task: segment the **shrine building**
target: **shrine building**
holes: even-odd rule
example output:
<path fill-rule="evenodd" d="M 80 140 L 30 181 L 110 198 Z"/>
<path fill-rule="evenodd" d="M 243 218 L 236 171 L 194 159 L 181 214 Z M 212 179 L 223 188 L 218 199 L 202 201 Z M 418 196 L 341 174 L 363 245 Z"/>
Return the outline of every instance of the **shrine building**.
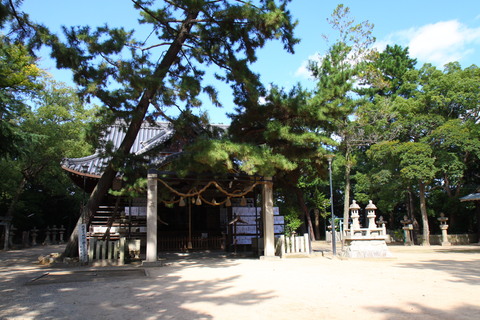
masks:
<path fill-rule="evenodd" d="M 273 182 L 269 177 L 250 176 L 240 172 L 230 172 L 226 174 L 192 174 L 181 177 L 174 172 L 168 170 L 169 164 L 179 158 L 185 147 L 192 139 L 178 139 L 174 128 L 168 123 L 163 122 L 151 123 L 144 122 L 129 153 L 134 157 L 148 160 L 134 165 L 137 172 L 148 178 L 147 190 L 136 197 L 107 194 L 88 226 L 87 233 L 87 240 L 126 238 L 127 242 L 136 242 L 139 246 L 139 256 L 150 262 L 156 261 L 159 252 L 166 251 L 208 250 L 249 251 L 266 258 L 275 256 L 274 237 L 283 233 L 284 221 L 277 208 L 273 208 Z M 62 167 L 77 186 L 84 190 L 84 198 L 93 191 L 110 159 L 105 156 L 103 150 L 98 150 L 95 154 L 80 158 L 68 158 L 63 160 Z M 125 127 L 120 121 L 108 128 L 103 136 L 103 142 L 109 144 L 114 150 L 119 147 L 125 135 Z M 112 184 L 112 190 L 119 190 L 126 185 L 120 173 Z M 226 131 L 229 126 L 223 125 L 212 125 L 215 130 Z"/>

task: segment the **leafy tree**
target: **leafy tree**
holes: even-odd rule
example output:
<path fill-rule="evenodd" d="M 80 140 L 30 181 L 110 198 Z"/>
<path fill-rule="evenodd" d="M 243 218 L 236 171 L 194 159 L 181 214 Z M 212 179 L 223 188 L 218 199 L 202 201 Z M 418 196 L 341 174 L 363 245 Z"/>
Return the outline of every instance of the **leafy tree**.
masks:
<path fill-rule="evenodd" d="M 28 52 L 23 45 L 10 43 L 4 36 L 0 36 L 0 139 L 2 142 L 0 146 L 0 158 L 17 157 L 21 154 L 21 144 L 24 143 L 29 139 L 28 135 L 19 128 L 19 120 L 23 114 L 28 108 L 24 101 L 32 97 L 41 86 L 38 80 L 40 76 L 41 72 L 35 64 L 34 59 Z"/>
<path fill-rule="evenodd" d="M 442 117 L 443 121 L 423 139 L 424 142 L 430 144 L 434 151 L 438 173 L 435 187 L 442 190 L 443 195 L 447 197 L 448 201 L 441 201 L 434 204 L 437 211 L 449 213 L 450 222 L 453 231 L 458 228 L 457 219 L 466 211 L 458 205 L 458 198 L 463 195 L 474 191 L 479 179 L 475 177 L 474 169 L 480 158 L 479 127 L 478 121 L 479 107 L 479 91 L 478 84 L 480 73 L 480 69 L 474 65 L 463 70 L 458 63 L 450 63 L 445 66 L 443 72 L 436 72 L 434 77 L 430 77 L 425 81 L 424 90 L 427 103 L 432 106 L 433 111 Z M 466 188 L 471 187 L 470 191 Z"/>
<path fill-rule="evenodd" d="M 13 217 L 23 193 L 41 180 L 45 181 L 42 185 L 48 185 L 52 191 L 56 184 L 58 189 L 66 190 L 65 177 L 59 165 L 64 157 L 84 156 L 92 151 L 84 139 L 86 127 L 86 123 L 92 121 L 93 110 L 86 111 L 73 90 L 63 85 L 47 79 L 36 96 L 31 102 L 35 105 L 34 109 L 23 112 L 21 118 L 17 118 L 19 130 L 33 138 L 21 146 L 22 152 L 20 157 L 4 159 L 2 165 L 10 178 L 7 184 L 2 185 L 4 199 L 3 202 L 9 202 L 6 216 Z M 58 181 L 63 182 L 58 185 Z"/>
<path fill-rule="evenodd" d="M 377 96 L 380 97 L 388 97 L 392 98 L 397 96 L 408 97 L 416 87 L 409 85 L 407 77 L 408 71 L 414 70 L 416 64 L 416 60 L 409 57 L 408 47 L 403 48 L 398 45 L 391 46 L 387 45 L 385 49 L 379 53 L 375 53 L 370 63 L 365 69 L 362 76 L 364 87 L 358 90 L 359 93 L 373 99 Z"/>
<path fill-rule="evenodd" d="M 365 102 L 354 93 L 359 78 L 365 67 L 365 62 L 369 60 L 373 52 L 370 47 L 375 40 L 372 34 L 373 25 L 366 21 L 357 24 L 351 16 L 349 8 L 339 4 L 328 21 L 334 30 L 338 31 L 338 37 L 336 41 L 329 49 L 320 63 L 311 62 L 308 67 L 318 82 L 311 103 L 319 107 L 328 105 L 333 110 L 333 115 L 329 129 L 331 133 L 337 135 L 340 140 L 339 150 L 341 154 L 341 162 L 345 169 L 343 200 L 344 204 L 343 212 L 344 222 L 348 226 L 350 194 L 351 190 L 350 179 L 351 171 L 355 163 L 354 150 L 359 146 L 365 143 L 364 138 L 352 118 L 356 110 Z"/>
<path fill-rule="evenodd" d="M 359 152 L 360 163 L 359 170 L 354 176 L 357 183 L 355 187 L 355 193 L 357 200 L 366 201 L 367 196 L 373 198 L 382 210 L 389 214 L 390 226 L 394 227 L 394 217 L 393 213 L 398 205 L 403 203 L 403 199 L 410 195 L 412 186 L 400 177 L 398 169 L 398 153 L 394 152 L 389 153 L 379 152 L 386 158 L 378 163 L 379 156 L 372 164 L 373 153 L 370 146 L 377 144 L 383 148 L 390 149 L 389 141 L 418 141 L 419 137 L 412 137 L 414 124 L 421 120 L 412 118 L 412 116 L 423 114 L 421 104 L 415 99 L 407 100 L 418 87 L 418 71 L 414 69 L 416 61 L 408 56 L 408 49 L 396 45 L 388 47 L 382 52 L 374 54 L 371 60 L 365 66 L 360 76 L 362 86 L 357 89 L 358 93 L 370 101 L 360 106 L 356 113 L 355 125 L 363 139 L 363 152 L 367 149 L 367 158 Z M 414 218 L 411 207 L 406 206 L 413 220 Z M 379 149 L 373 148 L 378 153 Z"/>
<path fill-rule="evenodd" d="M 396 138 L 395 150 L 403 150 L 404 154 L 400 152 L 392 152 L 375 168 L 368 173 L 371 182 L 364 184 L 374 188 L 374 180 L 379 177 L 384 177 L 377 181 L 383 181 L 382 192 L 390 189 L 392 194 L 397 190 L 404 190 L 407 211 L 413 216 L 414 192 L 418 193 L 421 215 L 424 227 L 424 239 L 428 233 L 427 204 L 426 194 L 431 196 L 431 206 L 440 212 L 449 211 L 452 225 L 459 210 L 458 200 L 465 178 L 465 172 L 478 160 L 478 124 L 474 123 L 478 112 L 478 86 L 473 85 L 478 79 L 478 68 L 474 66 L 462 70 L 458 63 L 451 63 L 446 65 L 443 72 L 427 63 L 418 70 L 413 69 L 400 72 L 397 76 L 400 80 L 387 82 L 398 83 L 398 85 L 378 88 L 371 82 L 371 89 L 363 91 L 377 94 L 369 97 L 372 102 L 367 113 L 359 114 L 363 117 L 370 117 L 371 111 L 377 110 L 378 114 L 390 114 L 385 119 L 368 130 L 388 132 L 391 138 L 382 143 L 369 150 L 368 154 L 378 160 L 382 155 L 373 156 L 373 152 L 379 152 L 383 148 L 392 149 L 386 141 Z M 404 59 L 399 65 L 412 66 L 413 61 L 405 55 L 406 51 L 397 49 L 389 53 Z M 435 194 L 440 187 L 450 200 L 439 202 Z M 390 208 L 394 208 L 395 202 L 399 202 L 398 197 L 383 197 L 393 199 Z M 392 163 L 399 168 L 406 165 L 408 160 L 408 166 L 399 171 L 391 167 Z M 403 181 L 402 186 L 398 186 L 399 178 Z M 357 175 L 365 182 L 365 176 Z M 418 184 L 412 184 L 416 179 Z"/>
<path fill-rule="evenodd" d="M 423 226 L 423 245 L 429 245 L 429 230 L 428 217 L 426 205 L 426 191 L 425 187 L 435 176 L 436 170 L 435 165 L 435 160 L 431 147 L 427 144 L 416 142 L 409 142 L 399 143 L 397 140 L 392 142 L 384 142 L 373 145 L 368 151 L 368 153 L 372 159 L 382 162 L 388 159 L 391 173 L 406 181 L 413 183 L 418 183 L 418 187 L 420 200 L 420 207 Z"/>

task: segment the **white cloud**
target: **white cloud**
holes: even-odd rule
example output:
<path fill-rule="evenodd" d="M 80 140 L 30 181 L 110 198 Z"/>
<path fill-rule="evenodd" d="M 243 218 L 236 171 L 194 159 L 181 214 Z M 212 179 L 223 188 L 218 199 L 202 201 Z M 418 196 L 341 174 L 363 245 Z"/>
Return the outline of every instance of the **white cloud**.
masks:
<path fill-rule="evenodd" d="M 314 54 L 309 56 L 307 60 L 304 60 L 299 68 L 295 71 L 294 76 L 296 77 L 310 80 L 313 79 L 312 73 L 308 70 L 308 67 L 309 61 L 321 62 L 321 56 L 317 53 Z"/>
<path fill-rule="evenodd" d="M 409 51 L 411 56 L 418 59 L 423 62 L 428 62 L 442 66 L 446 63 L 454 61 L 460 61 L 474 52 L 473 46 L 477 43 L 480 43 L 480 28 L 470 28 L 456 20 L 450 20 L 427 25 L 420 27 L 400 31 L 390 35 L 385 39 L 377 44 L 377 48 L 383 47 L 387 44 L 398 44 L 409 47 Z"/>

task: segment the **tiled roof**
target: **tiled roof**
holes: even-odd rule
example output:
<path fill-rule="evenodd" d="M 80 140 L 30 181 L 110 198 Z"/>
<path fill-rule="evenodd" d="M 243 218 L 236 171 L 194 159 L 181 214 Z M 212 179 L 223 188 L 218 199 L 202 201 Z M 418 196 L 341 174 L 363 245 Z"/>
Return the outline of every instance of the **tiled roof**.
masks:
<path fill-rule="evenodd" d="M 139 131 L 136 139 L 130 151 L 131 154 L 140 155 L 168 141 L 174 135 L 174 130 L 170 123 L 163 122 L 159 122 L 152 124 L 144 122 Z M 65 170 L 79 174 L 99 177 L 103 172 L 105 167 L 110 159 L 101 157 L 101 152 L 97 151 L 96 153 L 90 156 L 79 158 L 67 158 L 62 161 L 61 165 Z M 119 121 L 108 129 L 103 139 L 105 142 L 109 141 L 113 143 L 114 149 L 118 148 L 125 137 L 126 125 Z M 164 161 L 167 156 L 166 154 L 161 154 L 149 160 L 153 163 L 160 163 Z M 225 125 L 212 125 L 221 129 L 225 130 L 229 127 Z"/>
<path fill-rule="evenodd" d="M 464 202 L 465 201 L 480 201 L 480 193 L 473 193 L 471 194 L 470 194 L 461 198 L 460 197 L 460 201 Z"/>
<path fill-rule="evenodd" d="M 169 123 L 160 122 L 153 125 L 145 122 L 141 127 L 138 133 L 135 141 L 130 150 L 130 153 L 140 155 L 165 142 L 172 137 L 174 131 Z M 85 174 L 97 176 L 101 175 L 109 160 L 108 158 L 103 158 L 100 156 L 100 152 L 97 151 L 96 153 L 90 156 L 79 158 L 67 158 L 62 161 L 62 166 L 69 171 L 74 171 Z M 112 142 L 115 149 L 119 147 L 125 136 L 126 126 L 119 122 L 110 127 L 107 131 L 103 139 L 103 140 Z"/>

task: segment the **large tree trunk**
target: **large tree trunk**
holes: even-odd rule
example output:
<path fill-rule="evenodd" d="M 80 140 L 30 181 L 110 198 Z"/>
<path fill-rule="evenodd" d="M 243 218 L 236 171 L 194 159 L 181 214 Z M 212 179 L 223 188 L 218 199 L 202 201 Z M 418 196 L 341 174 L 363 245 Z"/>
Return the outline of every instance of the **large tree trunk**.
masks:
<path fill-rule="evenodd" d="M 308 208 L 307 207 L 304 200 L 304 195 L 302 190 L 298 188 L 295 188 L 295 192 L 297 197 L 297 200 L 303 212 L 307 221 L 307 229 L 311 240 L 316 240 L 311 219 Z"/>
<path fill-rule="evenodd" d="M 17 187 L 17 188 L 11 202 L 10 203 L 6 213 L 6 217 L 8 218 L 12 218 L 15 210 L 15 208 L 24 190 L 25 186 L 27 182 L 27 178 L 23 177 L 22 178 L 22 179 Z"/>
<path fill-rule="evenodd" d="M 408 197 L 407 210 L 407 215 L 412 222 L 413 226 L 413 230 L 411 232 L 411 237 L 414 244 L 418 244 L 418 240 L 417 240 L 419 233 L 420 230 L 418 222 L 415 216 L 414 196 L 412 190 L 411 186 L 409 186 L 407 190 Z"/>
<path fill-rule="evenodd" d="M 408 196 L 407 211 L 407 215 L 413 222 L 414 216 L 414 201 L 413 194 L 411 188 L 412 187 L 408 187 L 407 192 Z"/>
<path fill-rule="evenodd" d="M 125 136 L 118 150 L 119 155 L 128 155 L 143 122 L 151 100 L 154 98 L 170 68 L 176 61 L 183 45 L 191 29 L 193 20 L 197 17 L 198 11 L 188 13 L 180 28 L 175 41 L 170 46 L 160 63 L 156 68 L 152 76 L 152 81 L 149 87 L 145 89 L 139 102 L 135 110 L 131 123 L 130 123 Z M 70 237 L 65 249 L 63 256 L 68 257 L 78 256 L 78 227 L 81 223 L 85 223 L 88 227 L 92 218 L 112 184 L 117 172 L 112 163 L 116 159 L 112 159 L 106 169 L 93 191 Z"/>
<path fill-rule="evenodd" d="M 6 251 L 8 250 L 10 245 L 9 242 L 9 237 L 11 222 L 11 220 L 13 217 L 14 212 L 21 195 L 23 193 L 27 180 L 24 176 L 18 186 L 16 190 L 13 198 L 9 205 L 9 206 L 6 213 L 6 217 L 10 223 L 7 223 L 4 227 L 5 231 L 3 237 L 4 235 L 4 248 L 2 248 Z"/>
<path fill-rule="evenodd" d="M 428 218 L 426 206 L 425 191 L 425 185 L 423 181 L 420 181 L 419 186 L 419 187 L 420 209 L 422 218 L 423 228 L 423 238 L 422 245 L 426 246 L 430 246 L 429 237 L 430 234 L 429 229 Z"/>

